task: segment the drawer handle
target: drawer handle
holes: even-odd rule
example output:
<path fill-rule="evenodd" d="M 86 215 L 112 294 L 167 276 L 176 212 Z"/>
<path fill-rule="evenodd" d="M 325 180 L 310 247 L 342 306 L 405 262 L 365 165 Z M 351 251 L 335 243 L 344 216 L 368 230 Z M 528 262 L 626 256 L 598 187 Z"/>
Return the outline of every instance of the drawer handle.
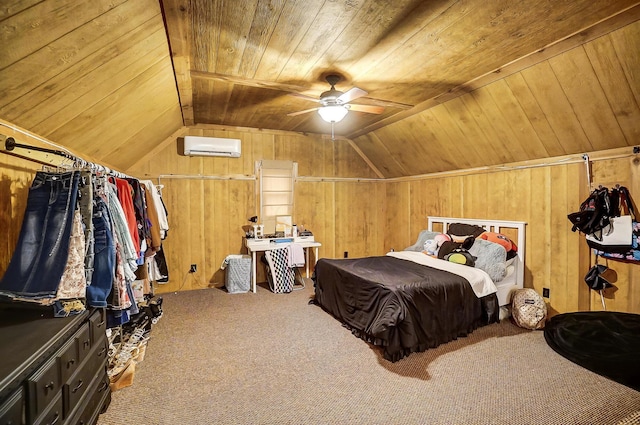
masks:
<path fill-rule="evenodd" d="M 75 365 L 75 359 L 70 359 L 67 364 L 67 368 L 70 368 L 74 363 Z"/>
<path fill-rule="evenodd" d="M 106 347 L 103 347 L 98 354 L 98 357 L 101 357 L 106 353 L 107 349 Z"/>
<path fill-rule="evenodd" d="M 107 388 L 109 384 L 105 383 L 107 382 L 102 382 L 101 386 L 99 387 L 98 392 L 99 393 L 107 389 Z"/>
<path fill-rule="evenodd" d="M 102 321 L 97 324 L 97 328 L 101 328 L 104 324 L 106 322 Z"/>
<path fill-rule="evenodd" d="M 79 380 L 79 382 L 77 386 L 72 390 L 72 393 L 75 393 L 81 388 L 83 384 L 83 380 Z"/>
<path fill-rule="evenodd" d="M 86 340 L 85 340 L 83 344 L 85 348 L 89 347 L 90 345 L 90 340 L 88 339 Z"/>
<path fill-rule="evenodd" d="M 45 392 L 47 391 L 45 390 L 53 390 L 55 386 L 55 383 L 52 381 L 49 382 L 49 383 L 44 386 Z"/>
<path fill-rule="evenodd" d="M 59 411 L 58 413 L 56 410 L 55 416 L 53 420 L 49 425 L 53 425 L 57 423 L 60 417 Z"/>

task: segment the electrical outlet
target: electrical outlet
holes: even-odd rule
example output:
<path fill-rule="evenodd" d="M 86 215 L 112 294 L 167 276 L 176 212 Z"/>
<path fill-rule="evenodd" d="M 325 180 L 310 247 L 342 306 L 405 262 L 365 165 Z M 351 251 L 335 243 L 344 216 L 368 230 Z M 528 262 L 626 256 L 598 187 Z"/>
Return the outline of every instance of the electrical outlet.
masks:
<path fill-rule="evenodd" d="M 189 272 L 191 273 L 195 273 L 197 270 L 197 265 L 195 264 L 191 264 Z"/>
<path fill-rule="evenodd" d="M 344 258 L 348 258 L 348 251 L 345 251 L 344 254 Z"/>
<path fill-rule="evenodd" d="M 550 292 L 549 288 L 543 288 L 543 297 L 545 298 L 549 298 L 549 292 Z"/>

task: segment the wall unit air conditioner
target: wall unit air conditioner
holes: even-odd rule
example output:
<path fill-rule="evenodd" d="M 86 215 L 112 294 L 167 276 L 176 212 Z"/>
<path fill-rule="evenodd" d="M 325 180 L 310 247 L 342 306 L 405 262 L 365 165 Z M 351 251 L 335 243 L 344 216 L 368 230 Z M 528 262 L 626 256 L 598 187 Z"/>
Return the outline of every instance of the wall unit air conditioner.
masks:
<path fill-rule="evenodd" d="M 184 136 L 184 154 L 188 156 L 216 156 L 233 157 L 235 158 L 240 157 L 241 151 L 241 139 L 234 139 L 196 136 Z"/>

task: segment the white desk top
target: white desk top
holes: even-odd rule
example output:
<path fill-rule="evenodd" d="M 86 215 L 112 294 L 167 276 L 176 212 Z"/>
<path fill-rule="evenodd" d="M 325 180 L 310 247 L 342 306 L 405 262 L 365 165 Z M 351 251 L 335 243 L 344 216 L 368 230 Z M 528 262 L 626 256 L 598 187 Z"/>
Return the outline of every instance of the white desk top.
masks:
<path fill-rule="evenodd" d="M 302 246 L 303 248 L 320 247 L 321 243 L 313 241 L 303 240 L 297 239 L 291 242 L 273 242 L 269 239 L 245 239 L 245 244 L 249 251 L 249 252 L 258 251 L 265 251 L 279 248 L 287 246 L 290 243 L 296 243 Z"/>

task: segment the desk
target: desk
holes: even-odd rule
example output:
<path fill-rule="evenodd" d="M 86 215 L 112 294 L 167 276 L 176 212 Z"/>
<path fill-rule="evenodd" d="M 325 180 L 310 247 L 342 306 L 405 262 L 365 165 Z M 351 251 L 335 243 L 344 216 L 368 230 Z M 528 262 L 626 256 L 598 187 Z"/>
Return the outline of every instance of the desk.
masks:
<path fill-rule="evenodd" d="M 252 257 L 252 292 L 256 293 L 257 256 L 257 252 L 262 252 L 282 248 L 288 245 L 288 243 L 280 243 L 270 242 L 266 239 L 246 239 L 245 244 Z M 306 276 L 309 279 L 309 248 L 315 248 L 315 259 L 317 262 L 318 256 L 318 249 L 322 244 L 318 242 L 298 241 L 296 243 L 302 246 L 305 252 Z"/>

